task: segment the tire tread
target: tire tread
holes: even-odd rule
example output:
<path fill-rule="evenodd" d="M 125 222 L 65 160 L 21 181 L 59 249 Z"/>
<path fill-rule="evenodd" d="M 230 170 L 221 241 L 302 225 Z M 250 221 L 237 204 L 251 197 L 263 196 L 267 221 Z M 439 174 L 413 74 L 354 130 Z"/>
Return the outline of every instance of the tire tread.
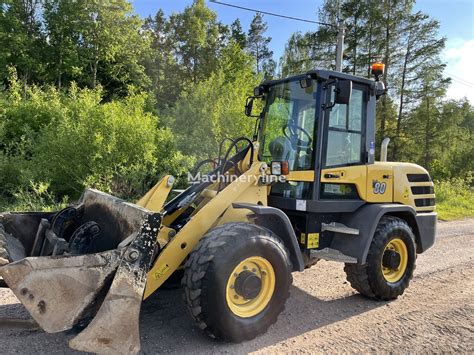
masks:
<path fill-rule="evenodd" d="M 274 316 L 266 329 L 259 329 L 259 332 L 253 332 L 252 334 L 241 332 L 238 338 L 228 338 L 218 329 L 208 322 L 205 312 L 202 306 L 203 296 L 205 293 L 203 289 L 203 281 L 210 266 L 218 254 L 222 255 L 232 248 L 237 239 L 245 235 L 250 236 L 262 236 L 268 243 L 274 243 L 288 255 L 290 255 L 283 243 L 268 230 L 258 226 L 247 223 L 240 222 L 236 223 L 230 223 L 219 226 L 211 230 L 202 238 L 197 246 L 190 254 L 185 266 L 184 276 L 182 280 L 182 285 L 185 291 L 183 295 L 186 304 L 190 314 L 197 324 L 199 328 L 203 330 L 212 338 L 221 338 L 228 341 L 239 342 L 253 339 L 258 335 L 266 331 L 270 325 L 276 322 L 278 316 L 284 309 L 284 305 L 289 296 L 289 290 L 285 295 L 281 295 L 284 299 L 281 309 L 274 312 Z M 288 275 L 290 285 L 292 282 L 292 276 L 290 271 Z"/>
<path fill-rule="evenodd" d="M 373 280 L 375 277 L 375 270 L 370 269 L 368 261 L 364 264 L 345 264 L 344 270 L 346 274 L 347 280 L 356 291 L 367 297 L 379 300 L 388 300 L 395 299 L 404 292 L 413 276 L 413 272 L 417 263 L 413 263 L 413 269 L 409 276 L 404 281 L 402 287 L 398 288 L 395 288 L 389 292 L 384 292 L 379 289 Z M 367 260 L 374 258 L 374 253 L 381 248 L 385 248 L 385 241 L 383 236 L 386 235 L 395 228 L 399 228 L 404 229 L 410 232 L 411 240 L 415 243 L 412 231 L 406 221 L 394 216 L 383 216 L 378 225 L 371 243 L 367 257 Z"/>

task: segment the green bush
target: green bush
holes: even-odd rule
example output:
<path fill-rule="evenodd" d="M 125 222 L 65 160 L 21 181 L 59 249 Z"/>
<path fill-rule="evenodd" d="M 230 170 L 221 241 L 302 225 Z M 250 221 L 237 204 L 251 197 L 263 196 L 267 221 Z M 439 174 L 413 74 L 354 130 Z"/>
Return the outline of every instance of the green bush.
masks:
<path fill-rule="evenodd" d="M 13 211 L 56 211 L 65 207 L 68 202 L 68 198 L 64 197 L 59 203 L 56 198 L 49 190 L 49 184 L 41 182 L 38 183 L 30 182 L 28 186 L 24 187 L 20 187 L 17 191 L 13 193 L 13 199 L 0 201 L 0 210 Z"/>
<path fill-rule="evenodd" d="M 119 101 L 102 102 L 102 89 L 79 89 L 74 85 L 65 93 L 52 88 L 41 89 L 36 87 L 28 88 L 25 95 L 20 95 L 13 84 L 7 102 L 0 107 L 1 122 L 0 131 L 2 145 L 0 151 L 0 192 L 4 200 L 16 201 L 23 207 L 32 206 L 41 202 L 51 205 L 50 201 L 42 201 L 46 192 L 56 201 L 62 201 L 67 195 L 71 199 L 78 198 L 85 187 L 93 187 L 127 199 L 135 199 L 145 192 L 165 173 L 177 175 L 184 173 L 194 160 L 184 156 L 174 148 L 174 136 L 168 128 L 160 128 L 157 116 L 148 111 L 149 102 L 147 94 L 134 94 Z M 23 198 L 30 193 L 37 198 L 33 201 Z M 46 190 L 36 188 L 47 186 Z"/>
<path fill-rule="evenodd" d="M 455 177 L 457 178 L 452 178 L 441 181 L 435 181 L 435 185 L 436 201 L 439 218 L 445 220 L 451 220 L 461 218 L 474 216 L 474 191 L 471 186 L 473 181 L 473 176 L 470 171 L 465 178 Z"/>

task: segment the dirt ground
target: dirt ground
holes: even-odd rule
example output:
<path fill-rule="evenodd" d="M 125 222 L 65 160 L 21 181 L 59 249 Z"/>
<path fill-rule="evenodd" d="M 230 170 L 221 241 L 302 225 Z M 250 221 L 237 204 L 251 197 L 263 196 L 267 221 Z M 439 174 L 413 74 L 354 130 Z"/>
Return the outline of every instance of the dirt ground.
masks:
<path fill-rule="evenodd" d="M 392 352 L 399 353 L 424 352 L 474 353 L 474 219 L 439 223 L 437 242 L 433 248 L 418 257 L 414 278 L 410 286 L 403 296 L 393 302 L 374 302 L 356 294 L 345 280 L 341 263 L 321 262 L 305 272 L 294 274 L 294 282 L 286 309 L 280 316 L 278 322 L 269 329 L 268 333 L 252 341 L 240 344 L 228 344 L 209 339 L 200 332 L 186 312 L 181 296 L 181 290 L 160 291 L 143 304 L 140 322 L 143 354 L 168 352 L 173 353 L 254 353 L 297 352 L 307 353 L 338 352 Z M 14 322 L 2 320 L 0 324 L 0 354 L 18 353 L 29 354 L 73 353 L 67 346 L 67 340 L 73 336 L 67 333 L 47 334 L 23 322 Z M 0 319 L 21 317 L 27 319 L 27 313 L 8 289 L 0 289 Z"/>

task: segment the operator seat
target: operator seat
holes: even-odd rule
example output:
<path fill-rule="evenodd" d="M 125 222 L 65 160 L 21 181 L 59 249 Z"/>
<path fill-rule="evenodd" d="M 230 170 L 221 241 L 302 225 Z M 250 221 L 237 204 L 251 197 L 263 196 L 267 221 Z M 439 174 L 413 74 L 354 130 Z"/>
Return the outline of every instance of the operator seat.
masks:
<path fill-rule="evenodd" d="M 279 136 L 269 143 L 269 150 L 273 161 L 289 161 L 291 169 L 308 169 L 311 165 L 312 149 L 309 145 L 306 150 L 300 151 L 299 156 L 295 156 L 298 152 L 293 147 L 289 139 L 283 136 Z"/>
<path fill-rule="evenodd" d="M 269 143 L 269 150 L 273 161 L 288 161 L 291 157 L 291 153 L 293 150 L 292 146 L 289 140 L 285 137 L 279 136 Z"/>

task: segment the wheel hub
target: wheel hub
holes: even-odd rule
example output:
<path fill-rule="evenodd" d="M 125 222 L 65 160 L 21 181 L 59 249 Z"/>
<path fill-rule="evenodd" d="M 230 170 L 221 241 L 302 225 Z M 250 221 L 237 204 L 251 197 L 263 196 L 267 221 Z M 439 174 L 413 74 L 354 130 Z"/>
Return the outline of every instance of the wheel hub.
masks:
<path fill-rule="evenodd" d="M 256 297 L 260 293 L 262 286 L 262 280 L 252 272 L 248 271 L 243 271 L 237 276 L 235 283 L 235 289 L 236 293 L 246 299 L 252 299 Z"/>
<path fill-rule="evenodd" d="M 260 256 L 251 256 L 241 261 L 232 271 L 228 277 L 226 289 L 226 297 L 227 305 L 234 314 L 240 317 L 247 318 L 252 317 L 262 312 L 269 303 L 272 298 L 275 289 L 276 277 L 272 264 L 266 259 Z"/>
<path fill-rule="evenodd" d="M 405 274 L 408 264 L 408 251 L 407 247 L 405 243 L 401 238 L 395 238 L 390 240 L 386 246 L 382 255 L 381 266 L 383 275 L 386 281 L 390 283 L 395 283 L 401 280 Z"/>
<path fill-rule="evenodd" d="M 400 266 L 401 258 L 400 254 L 397 252 L 393 250 L 385 250 L 384 254 L 383 255 L 382 263 L 383 267 L 393 269 L 391 270 L 396 270 Z"/>

